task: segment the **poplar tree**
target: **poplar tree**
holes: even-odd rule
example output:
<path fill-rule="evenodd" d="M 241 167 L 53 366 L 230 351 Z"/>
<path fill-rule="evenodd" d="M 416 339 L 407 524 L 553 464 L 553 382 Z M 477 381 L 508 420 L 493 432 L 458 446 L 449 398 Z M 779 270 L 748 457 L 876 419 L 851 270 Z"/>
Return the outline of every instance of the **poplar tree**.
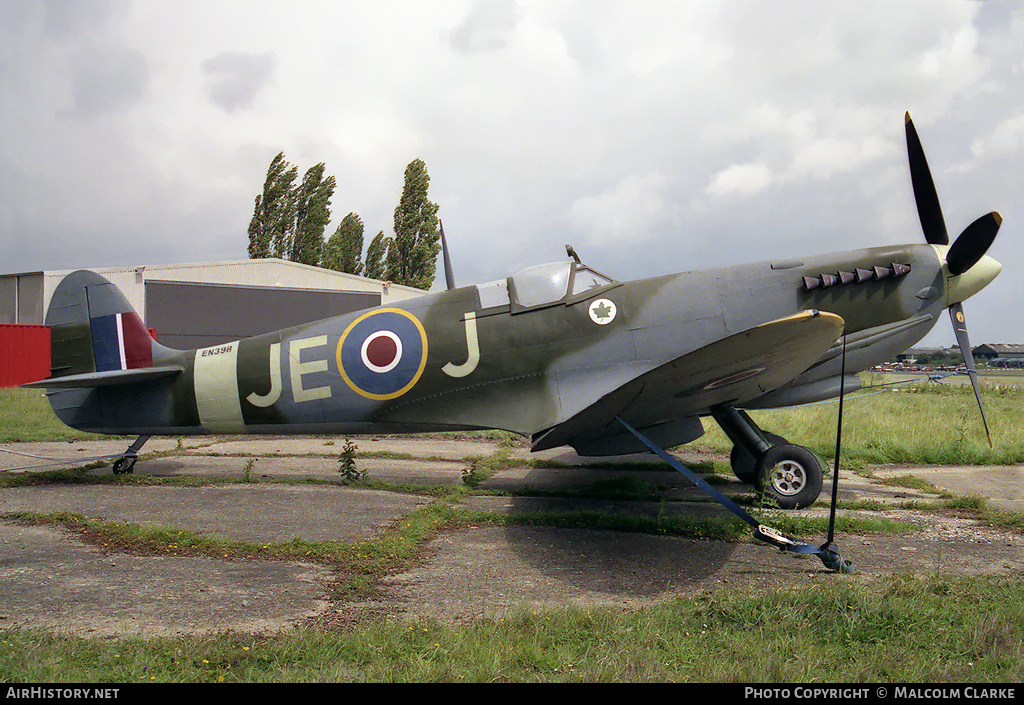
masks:
<path fill-rule="evenodd" d="M 321 264 L 324 246 L 324 231 L 330 220 L 330 202 L 336 186 L 335 176 L 324 177 L 325 163 L 320 163 L 307 170 L 302 182 L 294 193 L 294 213 L 293 233 L 289 259 L 295 262 L 316 266 Z"/>
<path fill-rule="evenodd" d="M 248 253 L 250 258 L 254 259 L 274 256 L 283 257 L 289 246 L 287 239 L 291 230 L 294 205 L 292 195 L 294 182 L 299 170 L 286 161 L 283 153 L 279 153 L 272 161 L 268 170 L 262 193 L 256 196 L 254 214 L 248 229 L 249 239 Z"/>
<path fill-rule="evenodd" d="M 395 283 L 429 290 L 435 276 L 437 256 L 441 249 L 437 214 L 439 206 L 428 199 L 429 177 L 425 163 L 417 158 L 406 167 L 404 188 L 400 201 L 394 212 L 394 239 L 389 243 L 385 271 L 387 279 Z"/>
<path fill-rule="evenodd" d="M 385 259 L 386 253 L 389 248 L 390 238 L 385 238 L 383 231 L 380 231 L 371 241 L 367 248 L 366 252 L 363 276 L 372 279 L 383 280 L 386 274 L 385 267 Z"/>
<path fill-rule="evenodd" d="M 354 213 L 349 213 L 342 220 L 335 232 L 327 241 L 323 261 L 323 266 L 332 270 L 360 275 L 363 270 L 362 255 L 364 236 L 364 225 L 360 217 Z"/>

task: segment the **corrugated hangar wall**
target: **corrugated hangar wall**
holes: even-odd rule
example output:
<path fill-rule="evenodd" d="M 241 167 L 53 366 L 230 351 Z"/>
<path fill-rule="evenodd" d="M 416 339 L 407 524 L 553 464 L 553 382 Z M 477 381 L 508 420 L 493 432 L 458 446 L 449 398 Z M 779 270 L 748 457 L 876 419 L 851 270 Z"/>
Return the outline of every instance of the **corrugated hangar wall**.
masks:
<path fill-rule="evenodd" d="M 119 288 L 164 345 L 177 348 L 204 347 L 346 313 L 382 303 L 386 304 L 422 295 L 425 291 L 358 276 L 276 259 L 215 262 L 127 267 L 92 268 Z M 0 274 L 0 323 L 38 325 L 44 323 L 45 310 L 56 286 L 72 270 Z"/>
<path fill-rule="evenodd" d="M 145 294 L 146 308 L 144 319 L 149 327 L 156 329 L 161 344 L 178 350 L 211 346 L 378 305 L 381 301 L 381 293 L 269 288 L 249 286 L 160 281 L 147 281 Z"/>
<path fill-rule="evenodd" d="M 44 277 L 42 272 L 35 272 L 5 276 L 0 276 L 0 324 L 41 324 L 44 310 Z"/>

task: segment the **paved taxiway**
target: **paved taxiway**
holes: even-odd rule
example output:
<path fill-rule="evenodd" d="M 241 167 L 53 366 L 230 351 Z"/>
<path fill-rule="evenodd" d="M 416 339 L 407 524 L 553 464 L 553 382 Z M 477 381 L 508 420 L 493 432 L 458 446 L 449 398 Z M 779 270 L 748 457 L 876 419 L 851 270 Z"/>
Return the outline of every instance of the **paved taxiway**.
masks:
<path fill-rule="evenodd" d="M 200 486 L 119 484 L 51 484 L 0 488 L 0 595 L 0 629 L 36 627 L 87 635 L 196 633 L 221 630 L 274 631 L 348 610 L 458 617 L 484 614 L 521 605 L 629 605 L 730 585 L 777 585 L 824 575 L 819 561 L 780 554 L 767 546 L 595 530 L 477 524 L 441 534 L 426 547 L 421 560 L 384 580 L 372 596 L 342 607 L 327 600 L 334 577 L 328 568 L 311 561 L 229 560 L 216 556 L 136 555 L 86 543 L 64 528 L 13 521 L 16 512 L 70 512 L 109 522 L 155 524 L 263 545 L 292 540 L 355 542 L 369 540 L 417 508 L 435 501 L 434 496 L 387 489 L 356 488 L 337 485 L 342 438 L 211 438 L 151 439 L 135 471 L 139 475 L 225 479 L 225 483 Z M 424 487 L 461 484 L 473 461 L 506 452 L 514 461 L 480 485 L 497 494 L 468 496 L 462 505 L 484 512 L 597 511 L 652 515 L 729 516 L 675 472 L 650 468 L 653 456 L 631 456 L 637 478 L 669 488 L 657 502 L 573 499 L 563 492 L 624 476 L 621 466 L 611 468 L 562 448 L 539 456 L 557 467 L 535 468 L 525 461 L 538 458 L 521 449 L 504 449 L 490 440 L 358 437 L 358 466 L 374 480 Z M 1020 536 L 981 528 L 962 518 L 893 509 L 893 516 L 925 527 L 919 535 L 896 537 L 840 537 L 840 545 L 862 575 L 937 564 L 966 572 L 1015 571 L 1023 544 Z M 1002 508 L 1024 512 L 1024 485 L 1019 467 L 959 468 L 885 467 L 871 480 L 843 471 L 840 481 L 840 500 L 868 499 L 894 506 L 909 499 L 932 500 L 935 495 L 881 483 L 880 478 L 911 474 L 960 495 L 983 495 Z M 48 462 L 46 458 L 86 458 L 122 452 L 126 440 L 3 445 L 22 454 L 0 453 L 0 472 Z M 727 494 L 748 494 L 748 488 L 731 479 L 721 487 Z M 91 475 L 110 475 L 108 464 L 87 471 Z M 254 482 L 241 482 L 248 469 Z"/>

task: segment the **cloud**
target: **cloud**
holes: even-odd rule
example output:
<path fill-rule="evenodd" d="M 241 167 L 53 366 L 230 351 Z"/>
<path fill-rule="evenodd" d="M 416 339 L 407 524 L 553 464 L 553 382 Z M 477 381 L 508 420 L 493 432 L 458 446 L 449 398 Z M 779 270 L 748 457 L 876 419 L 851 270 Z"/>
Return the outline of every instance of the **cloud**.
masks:
<path fill-rule="evenodd" d="M 658 172 L 639 176 L 630 174 L 610 189 L 598 195 L 580 198 L 573 202 L 569 209 L 569 218 L 578 227 L 582 228 L 590 237 L 589 242 L 604 243 L 619 241 L 625 237 L 632 239 L 649 237 L 658 227 L 672 218 L 673 210 L 666 197 L 667 178 Z"/>
<path fill-rule="evenodd" d="M 148 61 L 140 51 L 112 45 L 103 47 L 90 47 L 75 52 L 70 59 L 71 71 L 71 89 L 75 113 L 82 116 L 96 116 L 127 109 L 144 97 L 149 81 Z"/>
<path fill-rule="evenodd" d="M 56 38 L 68 38 L 94 36 L 98 33 L 103 32 L 112 21 L 126 16 L 130 10 L 130 2 L 126 0 L 43 0 L 44 16 L 44 29 L 47 34 Z"/>
<path fill-rule="evenodd" d="M 51 268 L 58 255 L 68 266 L 245 256 L 247 225 L 270 158 L 281 150 L 300 166 L 323 162 L 338 179 L 335 221 L 350 210 L 360 213 L 370 233 L 389 230 L 405 164 L 419 156 L 427 162 L 462 282 L 485 281 L 562 254 L 558 227 L 597 266 L 624 278 L 675 272 L 684 261 L 723 265 L 780 254 L 921 241 L 903 142 L 903 110 L 910 110 L 919 126 L 951 229 L 994 207 L 1007 218 L 993 251 L 1007 271 L 978 297 L 992 302 L 992 325 L 1024 328 L 1004 307 L 1016 294 L 1004 285 L 1024 264 L 1019 225 L 1024 219 L 1024 96 L 1017 88 L 1024 73 L 1024 8 L 1007 3 L 868 0 L 854 5 L 797 0 L 784 4 L 601 0 L 453 0 L 443 3 L 336 3 L 154 2 L 143 0 L 20 0 L 0 3 L 0 226 L 8 271 Z M 972 307 L 972 333 L 984 341 L 984 301 Z M 657 258 L 629 245 L 640 237 L 659 244 Z"/>
<path fill-rule="evenodd" d="M 520 20 L 519 6 L 514 0 L 482 0 L 476 4 L 462 23 L 448 34 L 449 44 L 461 52 L 468 54 L 502 49 L 507 45 L 510 36 L 515 30 Z"/>
<path fill-rule="evenodd" d="M 765 190 L 772 182 L 772 173 L 769 167 L 763 162 L 732 165 L 722 170 L 713 176 L 705 191 L 709 195 L 726 197 L 733 196 L 745 197 L 755 195 Z"/>
<path fill-rule="evenodd" d="M 854 139 L 826 138 L 812 141 L 798 150 L 786 172 L 785 178 L 798 181 L 808 179 L 826 179 L 835 174 L 857 170 L 872 162 L 897 155 L 891 143 L 877 136 L 870 135 L 858 140 Z"/>
<path fill-rule="evenodd" d="M 207 94 L 211 101 L 229 113 L 239 109 L 251 108 L 259 91 L 266 86 L 272 77 L 277 62 L 272 51 L 259 54 L 235 52 L 223 52 L 202 62 L 202 68 L 209 78 Z"/>
<path fill-rule="evenodd" d="M 1001 122 L 985 137 L 974 140 L 971 146 L 972 153 L 976 156 L 1009 155 L 1024 151 L 1024 112 Z"/>

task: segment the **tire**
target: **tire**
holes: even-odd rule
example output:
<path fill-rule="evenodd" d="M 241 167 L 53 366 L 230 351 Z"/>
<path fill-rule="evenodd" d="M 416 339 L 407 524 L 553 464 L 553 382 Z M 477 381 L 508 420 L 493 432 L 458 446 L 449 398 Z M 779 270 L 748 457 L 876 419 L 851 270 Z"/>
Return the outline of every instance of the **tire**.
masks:
<path fill-rule="evenodd" d="M 758 487 L 763 495 L 772 499 L 783 509 L 800 509 L 811 505 L 820 495 L 823 479 L 823 468 L 821 462 L 813 452 L 803 446 L 784 444 L 772 447 L 764 456 L 758 469 Z"/>
<path fill-rule="evenodd" d="M 758 481 L 758 466 L 757 459 L 742 445 L 733 445 L 730 455 L 730 464 L 735 475 L 744 483 L 756 486 Z M 788 444 L 787 440 L 777 435 L 767 432 L 762 432 L 766 439 L 772 446 Z"/>
<path fill-rule="evenodd" d="M 113 474 L 128 474 L 132 473 L 137 459 L 133 457 L 121 457 L 114 461 L 112 471 L 113 469 Z"/>

